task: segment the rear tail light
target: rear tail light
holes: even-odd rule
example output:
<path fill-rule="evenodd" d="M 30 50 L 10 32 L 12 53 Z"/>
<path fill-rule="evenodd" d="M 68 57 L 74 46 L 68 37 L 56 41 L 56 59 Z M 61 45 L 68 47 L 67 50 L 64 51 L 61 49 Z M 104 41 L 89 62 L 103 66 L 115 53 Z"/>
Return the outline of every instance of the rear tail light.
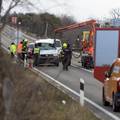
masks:
<path fill-rule="evenodd" d="M 118 80 L 117 83 L 117 91 L 120 91 L 120 80 Z"/>

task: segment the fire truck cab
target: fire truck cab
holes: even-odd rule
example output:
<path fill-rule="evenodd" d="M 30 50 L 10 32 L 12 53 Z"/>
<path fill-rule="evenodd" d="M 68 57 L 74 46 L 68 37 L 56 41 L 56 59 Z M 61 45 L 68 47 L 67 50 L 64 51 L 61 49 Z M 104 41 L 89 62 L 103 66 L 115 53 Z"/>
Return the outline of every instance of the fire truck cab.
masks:
<path fill-rule="evenodd" d="M 93 57 L 94 59 L 93 52 L 94 54 L 94 49 L 91 49 L 94 47 L 94 43 L 93 39 L 95 31 L 96 20 L 88 20 L 90 21 L 86 21 L 81 23 L 77 23 L 67 26 L 60 28 L 54 30 L 55 34 L 58 33 L 62 32 L 60 33 L 62 33 L 66 31 L 69 31 L 74 30 L 79 28 L 80 29 L 84 27 L 90 28 L 89 29 L 89 31 L 84 31 L 83 33 L 82 42 L 80 39 L 79 43 L 80 42 L 79 44 L 82 44 L 82 50 L 80 47 L 79 50 L 80 48 L 82 52 L 78 53 L 80 54 L 79 57 L 76 58 L 78 58 L 81 57 L 80 62 L 82 63 L 82 67 L 87 68 L 93 68 L 94 66 Z M 92 55 L 91 53 L 92 51 Z M 74 35 L 74 32 L 73 33 Z"/>

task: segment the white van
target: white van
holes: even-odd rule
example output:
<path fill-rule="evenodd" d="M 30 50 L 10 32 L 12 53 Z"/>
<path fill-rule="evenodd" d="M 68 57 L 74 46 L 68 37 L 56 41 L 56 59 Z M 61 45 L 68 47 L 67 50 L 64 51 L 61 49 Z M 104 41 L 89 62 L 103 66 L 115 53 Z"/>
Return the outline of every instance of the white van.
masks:
<path fill-rule="evenodd" d="M 35 40 L 35 44 L 36 44 L 40 47 L 40 51 L 39 62 L 41 64 L 49 64 L 47 63 L 56 64 L 54 65 L 59 66 L 59 56 L 57 48 L 56 48 L 54 39 L 41 39 L 36 41 Z"/>

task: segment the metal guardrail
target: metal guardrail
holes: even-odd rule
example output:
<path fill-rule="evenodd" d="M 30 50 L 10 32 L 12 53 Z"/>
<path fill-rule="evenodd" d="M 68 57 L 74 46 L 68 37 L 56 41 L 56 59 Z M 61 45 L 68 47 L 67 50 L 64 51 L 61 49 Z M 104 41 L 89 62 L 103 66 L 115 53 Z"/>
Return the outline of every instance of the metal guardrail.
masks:
<path fill-rule="evenodd" d="M 11 34 L 9 34 L 12 30 L 14 34 L 14 36 L 17 31 L 18 30 L 8 25 L 7 24 L 5 28 L 4 35 L 5 33 L 7 37 L 8 35 L 10 38 Z M 33 42 L 37 40 L 37 39 L 30 36 L 22 32 L 21 33 L 24 39 L 25 38 L 27 39 L 31 42 Z M 16 36 L 12 37 L 14 38 L 18 37 Z M 9 31 L 9 32 L 8 33 L 8 31 Z"/>

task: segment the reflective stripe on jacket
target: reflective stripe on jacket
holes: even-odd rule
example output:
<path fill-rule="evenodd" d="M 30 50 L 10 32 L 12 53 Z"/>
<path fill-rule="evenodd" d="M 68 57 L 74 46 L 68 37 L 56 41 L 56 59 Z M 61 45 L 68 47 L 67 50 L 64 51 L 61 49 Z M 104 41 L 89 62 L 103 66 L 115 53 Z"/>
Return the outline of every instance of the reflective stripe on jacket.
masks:
<path fill-rule="evenodd" d="M 40 48 L 34 48 L 34 54 L 39 54 L 40 52 Z"/>

